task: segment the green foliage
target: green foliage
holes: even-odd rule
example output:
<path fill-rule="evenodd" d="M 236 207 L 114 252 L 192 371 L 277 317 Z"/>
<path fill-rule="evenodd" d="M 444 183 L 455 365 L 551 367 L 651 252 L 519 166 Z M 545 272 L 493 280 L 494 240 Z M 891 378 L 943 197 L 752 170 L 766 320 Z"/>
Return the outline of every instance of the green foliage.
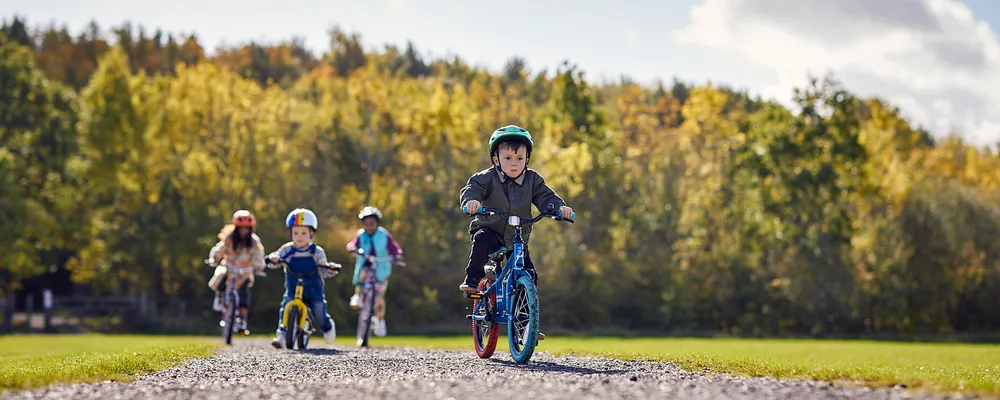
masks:
<path fill-rule="evenodd" d="M 539 226 L 530 245 L 539 273 L 545 326 L 582 330 L 722 331 L 739 334 L 813 333 L 818 334 L 986 332 L 1000 328 L 1000 248 L 994 239 L 1000 231 L 1000 158 L 991 150 L 973 148 L 952 137 L 937 144 L 881 100 L 854 97 L 832 79 L 816 80 L 796 93 L 795 110 L 719 87 L 674 84 L 649 88 L 630 83 L 595 86 L 574 66 L 566 63 L 553 73 L 528 71 L 522 59 L 513 58 L 501 74 L 472 68 L 458 60 L 423 60 L 412 46 L 366 54 L 357 35 L 332 30 L 330 52 L 317 58 L 302 49 L 300 41 L 229 48 L 207 60 L 195 37 L 178 39 L 117 29 L 118 45 L 109 48 L 94 28 L 77 38 L 54 29 L 26 38 L 22 21 L 2 28 L 17 35 L 0 46 L 0 240 L 11 245 L 0 254 L 0 291 L 18 287 L 20 280 L 54 268 L 68 268 L 76 281 L 102 293 L 148 293 L 155 299 L 184 298 L 208 301 L 208 269 L 199 263 L 234 210 L 247 207 L 258 215 L 260 236 L 269 252 L 288 240 L 282 217 L 301 205 L 317 211 L 321 226 L 316 239 L 334 260 L 353 265 L 343 246 L 358 228 L 355 213 L 369 203 L 385 211 L 385 225 L 405 249 L 409 266 L 396 269 L 388 301 L 395 327 L 426 327 L 463 324 L 465 302 L 457 290 L 468 255 L 467 217 L 460 214 L 456 196 L 469 175 L 489 165 L 483 145 L 495 127 L 513 123 L 531 130 L 537 144 L 530 163 L 577 210 L 578 224 Z M 257 281 L 252 321 L 271 320 L 280 298 L 280 278 Z M 346 320 L 349 284 L 335 280 L 327 288 L 334 319 Z"/>

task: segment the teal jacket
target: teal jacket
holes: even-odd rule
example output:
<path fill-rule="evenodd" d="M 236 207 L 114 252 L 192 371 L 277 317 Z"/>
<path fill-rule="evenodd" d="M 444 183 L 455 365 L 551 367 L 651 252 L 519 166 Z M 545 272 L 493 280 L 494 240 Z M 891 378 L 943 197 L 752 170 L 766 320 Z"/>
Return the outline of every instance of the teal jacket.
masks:
<path fill-rule="evenodd" d="M 355 238 L 347 244 L 347 251 L 354 253 L 358 248 L 363 248 L 366 254 L 371 254 L 372 250 L 377 258 L 382 258 L 391 257 L 392 261 L 386 260 L 377 260 L 375 264 L 376 280 L 383 283 L 392 273 L 392 262 L 402 257 L 402 249 L 387 230 L 380 225 L 372 235 L 368 235 L 363 228 L 358 230 Z M 367 261 L 367 257 L 356 257 L 356 261 L 352 281 L 352 285 L 358 285 L 360 273 Z"/>

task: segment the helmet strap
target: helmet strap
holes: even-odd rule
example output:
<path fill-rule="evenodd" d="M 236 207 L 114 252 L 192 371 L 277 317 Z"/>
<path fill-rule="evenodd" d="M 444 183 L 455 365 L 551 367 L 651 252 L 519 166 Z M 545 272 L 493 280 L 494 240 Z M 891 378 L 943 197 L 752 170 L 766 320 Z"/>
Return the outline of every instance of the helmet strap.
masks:
<path fill-rule="evenodd" d="M 510 177 L 506 172 L 502 170 L 502 167 L 498 164 L 494 164 L 494 169 L 508 179 L 513 180 L 515 180 L 519 178 L 524 175 L 527 170 L 527 164 L 526 162 L 525 167 L 517 177 Z"/>

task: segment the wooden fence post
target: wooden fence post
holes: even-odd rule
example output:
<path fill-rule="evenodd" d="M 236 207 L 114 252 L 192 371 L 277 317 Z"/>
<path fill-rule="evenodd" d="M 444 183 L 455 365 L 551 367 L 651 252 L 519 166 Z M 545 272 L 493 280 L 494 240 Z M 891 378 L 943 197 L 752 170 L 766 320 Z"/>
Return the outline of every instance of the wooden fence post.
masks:
<path fill-rule="evenodd" d="M 33 293 L 27 293 L 26 296 L 25 312 L 26 316 L 26 331 L 31 333 L 32 329 L 32 323 L 33 303 L 34 299 Z"/>
<path fill-rule="evenodd" d="M 44 315 L 43 332 L 53 332 L 52 323 L 53 301 L 53 294 L 51 289 L 47 288 L 43 290 L 43 311 Z"/>
<path fill-rule="evenodd" d="M 16 298 L 14 293 L 12 291 L 4 301 L 3 308 L 4 314 L 3 333 L 13 333 L 13 317 L 15 310 L 15 302 Z"/>

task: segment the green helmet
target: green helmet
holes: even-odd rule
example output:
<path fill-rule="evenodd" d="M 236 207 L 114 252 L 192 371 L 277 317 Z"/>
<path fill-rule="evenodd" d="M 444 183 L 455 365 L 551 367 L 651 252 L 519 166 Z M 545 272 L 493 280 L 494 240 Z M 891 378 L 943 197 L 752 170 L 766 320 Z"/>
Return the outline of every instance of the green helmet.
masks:
<path fill-rule="evenodd" d="M 533 141 L 530 133 L 526 130 L 515 125 L 507 125 L 494 131 L 489 140 L 489 154 L 491 157 L 496 153 L 498 143 L 514 140 L 524 143 L 527 147 L 526 153 L 530 157 L 533 147 Z"/>

